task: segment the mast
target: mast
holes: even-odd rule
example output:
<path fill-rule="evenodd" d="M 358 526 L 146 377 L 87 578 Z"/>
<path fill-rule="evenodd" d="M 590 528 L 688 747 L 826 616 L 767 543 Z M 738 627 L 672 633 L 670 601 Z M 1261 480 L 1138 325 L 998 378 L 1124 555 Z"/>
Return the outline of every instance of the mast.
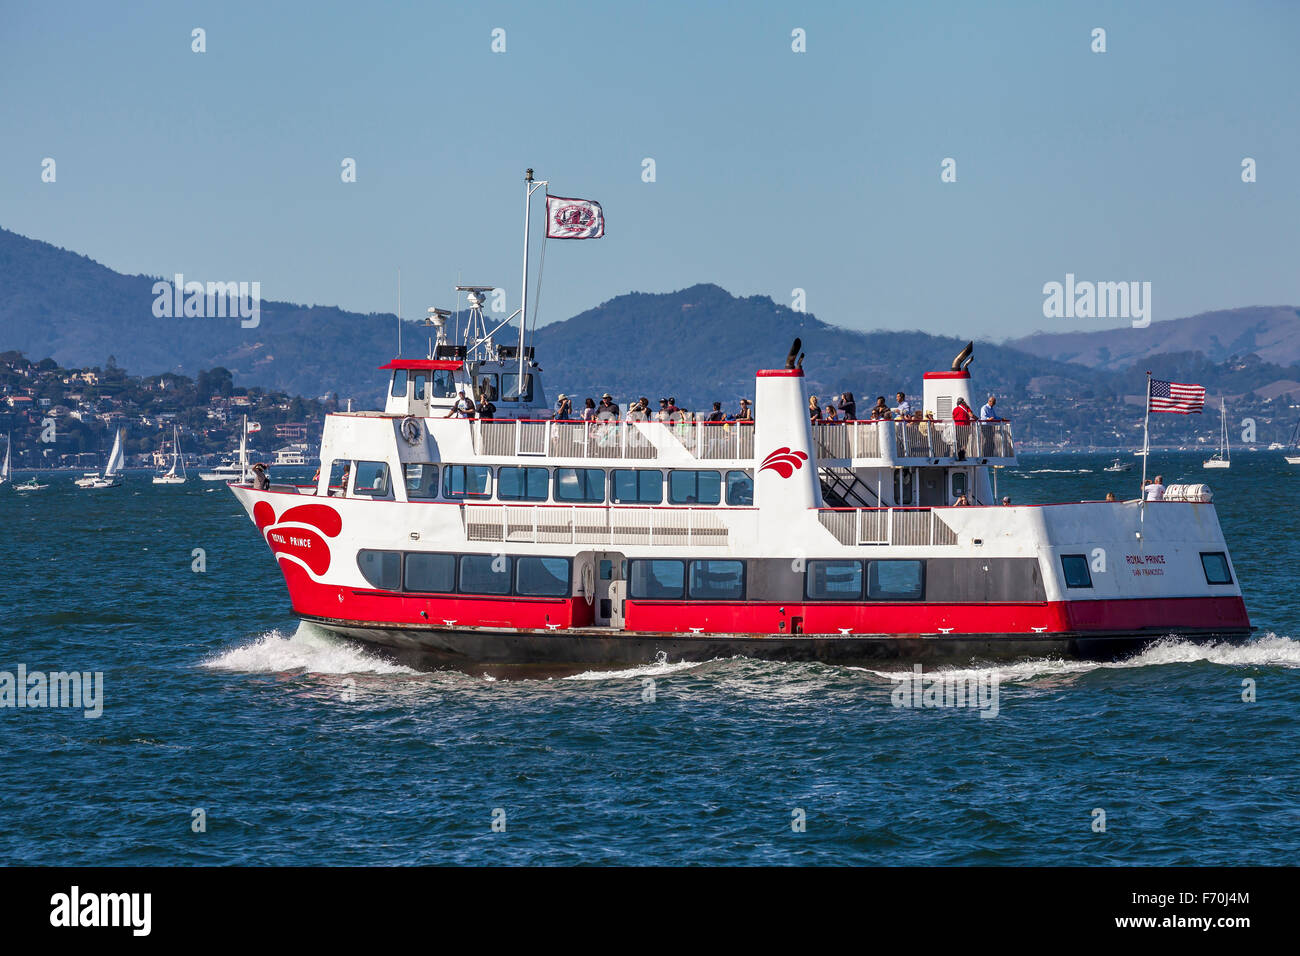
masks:
<path fill-rule="evenodd" d="M 518 357 L 518 371 L 517 390 L 522 394 L 524 383 L 525 351 L 525 336 L 527 325 L 527 292 L 528 276 L 530 211 L 531 197 L 536 188 L 548 185 L 547 181 L 534 182 L 533 169 L 529 168 L 525 174 L 525 183 L 526 195 L 525 199 L 524 242 L 520 316 L 520 335 Z"/>
<path fill-rule="evenodd" d="M 1139 491 L 1140 505 L 1140 523 L 1144 523 L 1146 492 L 1145 494 L 1147 466 L 1149 455 L 1149 423 L 1151 388 L 1151 371 L 1147 370 L 1147 382 L 1144 427 L 1143 461 L 1142 478 Z"/>

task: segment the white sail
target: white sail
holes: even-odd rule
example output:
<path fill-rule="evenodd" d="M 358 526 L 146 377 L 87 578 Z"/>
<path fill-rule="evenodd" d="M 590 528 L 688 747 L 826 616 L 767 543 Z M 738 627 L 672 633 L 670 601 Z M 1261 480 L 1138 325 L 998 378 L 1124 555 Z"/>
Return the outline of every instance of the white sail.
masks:
<path fill-rule="evenodd" d="M 116 434 L 114 444 L 107 463 L 103 477 L 108 478 L 115 477 L 122 468 L 124 463 L 123 446 L 123 430 L 119 428 Z"/>
<path fill-rule="evenodd" d="M 5 455 L 2 466 L 0 464 L 0 485 L 10 479 L 11 471 L 11 456 L 10 454 L 12 441 L 11 432 L 7 437 Z"/>
<path fill-rule="evenodd" d="M 176 426 L 174 426 L 173 433 L 173 460 L 170 468 L 166 475 L 176 477 L 179 460 L 179 451 L 178 436 Z"/>

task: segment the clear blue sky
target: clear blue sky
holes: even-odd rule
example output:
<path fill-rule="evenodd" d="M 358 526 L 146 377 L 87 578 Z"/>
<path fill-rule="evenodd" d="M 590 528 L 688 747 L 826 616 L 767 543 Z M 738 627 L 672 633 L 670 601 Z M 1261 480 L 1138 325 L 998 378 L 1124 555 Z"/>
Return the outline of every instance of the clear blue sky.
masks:
<path fill-rule="evenodd" d="M 451 303 L 455 281 L 505 286 L 517 306 L 524 167 L 533 166 L 558 194 L 601 200 L 609 227 L 603 241 L 550 243 L 539 318 L 554 322 L 628 290 L 662 292 L 705 281 L 787 303 L 797 286 L 820 319 L 855 328 L 905 328 L 999 339 L 1032 331 L 1114 327 L 1124 320 L 1044 319 L 1042 285 L 1073 272 L 1079 279 L 1152 281 L 1156 321 L 1219 307 L 1300 303 L 1300 5 L 1293 3 L 483 3 L 2 3 L 0 16 L 0 226 L 83 253 L 119 271 L 262 282 L 263 298 L 392 311 L 396 269 L 402 269 L 404 315 Z M 1258 183 L 1242 184 L 1240 162 L 1257 159 Z M 341 183 L 342 158 L 356 158 L 358 182 Z M 191 53 L 191 28 L 206 29 L 207 53 Z M 57 183 L 40 182 L 42 158 L 57 160 Z M 957 159 L 957 183 L 939 181 L 944 157 Z M 1107 30 L 1107 53 L 1090 51 L 1092 28 Z M 793 28 L 807 30 L 807 53 L 791 52 Z M 491 30 L 505 29 L 507 52 L 491 53 Z M 642 158 L 656 160 L 657 182 L 641 182 Z"/>

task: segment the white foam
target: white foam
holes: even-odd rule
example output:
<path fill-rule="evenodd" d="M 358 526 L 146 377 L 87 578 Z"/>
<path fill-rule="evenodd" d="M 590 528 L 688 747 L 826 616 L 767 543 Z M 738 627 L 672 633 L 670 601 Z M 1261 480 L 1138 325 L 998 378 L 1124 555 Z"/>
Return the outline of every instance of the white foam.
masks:
<path fill-rule="evenodd" d="M 614 679 L 628 679 L 646 677 L 663 676 L 701 666 L 702 662 L 685 662 L 669 663 L 663 655 L 656 662 L 620 670 L 595 670 L 567 676 L 561 679 L 568 680 L 577 680 L 594 681 Z"/>
<path fill-rule="evenodd" d="M 300 622 L 296 631 L 288 636 L 277 628 L 251 642 L 226 651 L 204 661 L 202 666 L 216 670 L 265 673 L 303 672 L 321 674 L 414 674 L 418 672 L 402 665 L 394 664 L 368 652 L 356 645 L 329 634 L 305 622 Z"/>

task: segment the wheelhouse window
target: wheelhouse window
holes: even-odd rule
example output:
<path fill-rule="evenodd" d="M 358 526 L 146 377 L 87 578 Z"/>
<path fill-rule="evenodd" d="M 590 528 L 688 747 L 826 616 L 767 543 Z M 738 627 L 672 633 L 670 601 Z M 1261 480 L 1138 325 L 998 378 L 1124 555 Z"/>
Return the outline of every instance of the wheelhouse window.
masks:
<path fill-rule="evenodd" d="M 402 552 L 371 550 L 359 550 L 357 558 L 358 566 L 365 580 L 376 589 L 396 591 L 401 589 L 402 563 Z"/>
<path fill-rule="evenodd" d="M 456 396 L 457 389 L 453 370 L 433 369 L 431 388 L 432 396 L 436 398 L 451 398 Z"/>
<path fill-rule="evenodd" d="M 470 498 L 485 499 L 491 497 L 491 468 L 486 466 L 447 465 L 444 469 L 443 491 L 444 497 L 449 499 Z"/>
<path fill-rule="evenodd" d="M 499 500 L 522 501 L 546 501 L 549 493 L 549 474 L 546 468 L 532 467 L 502 466 L 498 471 L 497 480 L 497 496 Z"/>
<path fill-rule="evenodd" d="M 747 471 L 728 471 L 726 475 L 726 500 L 728 505 L 737 506 L 753 506 L 753 478 Z"/>
<path fill-rule="evenodd" d="M 387 497 L 389 493 L 389 473 L 387 463 L 371 461 L 357 461 L 353 490 L 353 494 L 374 497 Z"/>
<path fill-rule="evenodd" d="M 512 557 L 504 555 L 463 555 L 460 559 L 460 591 L 467 594 L 504 595 L 510 593 L 512 577 Z"/>
<path fill-rule="evenodd" d="M 391 391 L 390 393 L 392 397 L 405 398 L 407 389 L 407 371 L 404 369 L 394 370 L 392 381 Z"/>
<path fill-rule="evenodd" d="M 955 498 L 966 493 L 967 487 L 967 477 L 966 472 L 952 472 L 951 479 L 952 497 Z"/>
<path fill-rule="evenodd" d="M 515 574 L 516 594 L 523 596 L 568 597 L 570 588 L 570 559 L 559 557 L 521 557 L 515 559 Z"/>
<path fill-rule="evenodd" d="M 1226 585 L 1234 583 L 1232 574 L 1225 552 L 1200 553 L 1201 560 L 1207 583 L 1213 585 Z"/>
<path fill-rule="evenodd" d="M 519 373 L 502 373 L 501 382 L 504 402 L 531 402 L 533 398 L 533 377 L 531 373 L 525 373 L 523 377 L 523 387 L 522 394 L 519 388 Z"/>
<path fill-rule="evenodd" d="M 617 469 L 611 472 L 611 499 L 613 503 L 628 504 L 656 505 L 663 502 L 663 477 L 661 471 L 644 469 Z"/>
<path fill-rule="evenodd" d="M 334 496 L 341 496 L 346 493 L 351 471 L 351 462 L 347 460 L 334 460 L 331 464 L 328 482 L 329 495 Z"/>
<path fill-rule="evenodd" d="M 498 397 L 498 387 L 497 382 L 498 378 L 496 374 L 482 374 L 475 377 L 474 388 L 476 398 L 480 401 L 496 401 Z"/>
<path fill-rule="evenodd" d="M 861 561 L 847 560 L 812 560 L 807 563 L 806 580 L 806 596 L 811 600 L 861 600 L 863 593 L 863 565 Z"/>
<path fill-rule="evenodd" d="M 436 498 L 438 494 L 439 474 L 439 465 L 431 463 L 407 463 L 403 466 L 405 483 L 408 500 L 426 500 Z"/>
<path fill-rule="evenodd" d="M 868 586 L 867 595 L 869 600 L 903 601 L 924 601 L 924 562 L 920 560 L 874 560 L 868 562 Z"/>
<path fill-rule="evenodd" d="M 412 376 L 413 387 L 412 400 L 424 401 L 427 397 L 427 374 L 424 372 L 418 372 Z"/>
<path fill-rule="evenodd" d="M 567 502 L 600 503 L 604 501 L 604 471 L 600 469 L 572 468 L 556 468 L 555 473 L 555 500 Z"/>
<path fill-rule="evenodd" d="M 740 600 L 744 599 L 745 583 L 745 565 L 743 561 L 735 560 L 696 560 L 691 562 L 689 584 L 689 597 L 696 600 Z"/>
<path fill-rule="evenodd" d="M 718 505 L 721 500 L 721 474 L 716 471 L 696 471 L 674 470 L 669 473 L 669 501 L 674 504 Z"/>
<path fill-rule="evenodd" d="M 455 591 L 456 557 L 450 554 L 426 553 L 406 553 L 405 560 L 404 589 L 408 591 L 442 593 L 450 593 Z"/>
<path fill-rule="evenodd" d="M 671 560 L 636 559 L 630 562 L 629 596 L 634 599 L 679 599 L 684 596 L 685 586 L 684 562 Z"/>
<path fill-rule="evenodd" d="M 1088 557 L 1082 554 L 1062 554 L 1061 561 L 1066 587 L 1076 589 L 1092 587 Z"/>

